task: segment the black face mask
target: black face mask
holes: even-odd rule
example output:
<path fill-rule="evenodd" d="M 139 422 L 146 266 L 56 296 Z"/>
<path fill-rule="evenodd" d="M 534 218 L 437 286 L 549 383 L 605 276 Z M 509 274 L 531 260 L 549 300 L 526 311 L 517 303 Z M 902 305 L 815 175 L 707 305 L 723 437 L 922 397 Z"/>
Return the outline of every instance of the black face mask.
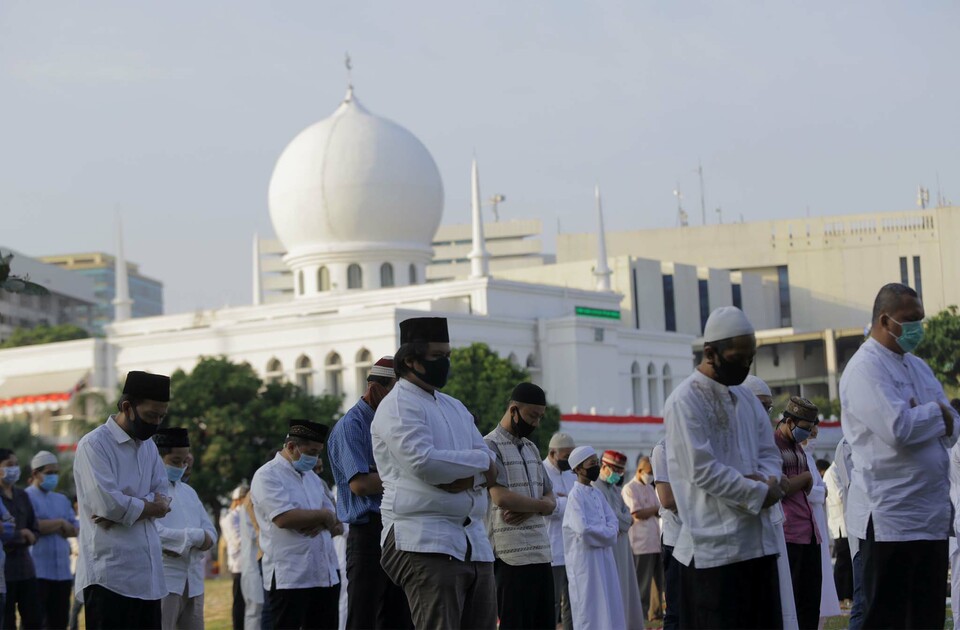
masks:
<path fill-rule="evenodd" d="M 137 411 L 135 407 L 133 409 L 134 417 L 131 423 L 131 429 L 132 435 L 136 440 L 144 441 L 149 439 L 156 434 L 159 428 L 159 424 L 154 424 L 144 421 Z"/>
<path fill-rule="evenodd" d="M 568 459 L 560 459 L 556 461 L 558 469 L 562 472 L 565 471 L 569 471 L 571 468 Z"/>
<path fill-rule="evenodd" d="M 517 409 L 516 417 L 511 419 L 511 425 L 515 435 L 521 438 L 526 438 L 537 428 L 523 420 L 522 416 Z"/>
<path fill-rule="evenodd" d="M 601 468 L 598 464 L 585 469 L 585 474 L 590 481 L 596 481 L 599 477 Z"/>
<path fill-rule="evenodd" d="M 718 382 L 728 387 L 732 386 L 741 385 L 746 379 L 750 371 L 750 366 L 744 366 L 731 362 L 724 361 L 721 357 L 719 353 L 716 353 L 714 368 Z"/>
<path fill-rule="evenodd" d="M 438 389 L 442 389 L 447 382 L 450 369 L 450 360 L 447 356 L 429 360 L 421 359 L 420 362 L 424 367 L 424 372 L 412 371 L 415 375 L 426 383 Z"/>

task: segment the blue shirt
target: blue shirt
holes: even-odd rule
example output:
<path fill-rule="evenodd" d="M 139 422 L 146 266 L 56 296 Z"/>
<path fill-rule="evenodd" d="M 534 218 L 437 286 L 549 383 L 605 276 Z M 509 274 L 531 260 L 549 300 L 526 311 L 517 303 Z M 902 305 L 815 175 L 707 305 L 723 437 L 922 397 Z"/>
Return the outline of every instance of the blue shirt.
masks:
<path fill-rule="evenodd" d="M 327 447 L 337 491 L 337 516 L 341 521 L 352 524 L 361 524 L 369 522 L 370 513 L 379 514 L 382 494 L 369 495 L 361 497 L 354 494 L 350 491 L 349 481 L 358 474 L 365 474 L 376 470 L 372 447 L 371 426 L 375 412 L 366 401 L 360 399 L 334 426 L 327 440 Z"/>
<path fill-rule="evenodd" d="M 73 577 L 70 566 L 70 546 L 66 538 L 58 533 L 52 533 L 38 536 L 36 544 L 31 547 L 30 552 L 33 558 L 37 578 L 54 581 L 71 581 Z M 26 489 L 38 520 L 63 519 L 78 528 L 78 521 L 69 499 L 64 495 L 53 491 L 47 492 L 31 484 Z"/>

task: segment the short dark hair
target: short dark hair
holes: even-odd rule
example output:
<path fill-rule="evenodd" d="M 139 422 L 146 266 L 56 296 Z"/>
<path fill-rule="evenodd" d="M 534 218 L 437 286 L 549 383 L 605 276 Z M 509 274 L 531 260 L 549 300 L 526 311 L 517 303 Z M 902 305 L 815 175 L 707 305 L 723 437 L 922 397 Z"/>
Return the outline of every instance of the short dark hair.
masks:
<path fill-rule="evenodd" d="M 382 376 L 369 375 L 366 380 L 369 383 L 376 383 L 381 385 L 384 387 L 389 387 L 394 379 Z"/>
<path fill-rule="evenodd" d="M 296 436 L 288 436 L 284 439 L 284 444 L 290 442 L 294 443 L 297 447 L 305 446 L 312 441 L 302 437 Z"/>
<path fill-rule="evenodd" d="M 878 293 L 874 301 L 871 324 L 877 324 L 880 316 L 884 313 L 888 313 L 897 309 L 900 305 L 905 296 L 913 298 L 918 298 L 917 292 L 913 289 L 901 283 L 890 283 L 883 286 Z"/>
<path fill-rule="evenodd" d="M 825 470 L 829 468 L 831 464 L 828 460 L 824 459 L 818 459 L 814 462 L 818 470 Z"/>
<path fill-rule="evenodd" d="M 161 458 L 171 453 L 173 447 L 167 446 L 157 446 L 158 452 Z"/>
<path fill-rule="evenodd" d="M 143 403 L 144 399 L 133 396 L 133 395 L 124 393 L 120 397 L 117 403 L 117 410 L 122 412 L 122 404 L 125 402 L 129 402 L 132 407 L 136 407 Z"/>
<path fill-rule="evenodd" d="M 733 340 L 732 338 L 727 338 L 719 340 L 707 342 L 704 343 L 704 350 L 708 347 L 712 348 L 717 354 L 721 354 L 731 347 Z"/>
<path fill-rule="evenodd" d="M 406 364 L 406 359 L 411 358 L 424 358 L 430 345 L 425 341 L 414 341 L 401 345 L 394 355 L 394 369 L 398 379 L 412 370 Z"/>
<path fill-rule="evenodd" d="M 0 448 L 0 461 L 6 461 L 10 456 L 15 455 L 14 451 L 10 449 L 6 448 Z"/>

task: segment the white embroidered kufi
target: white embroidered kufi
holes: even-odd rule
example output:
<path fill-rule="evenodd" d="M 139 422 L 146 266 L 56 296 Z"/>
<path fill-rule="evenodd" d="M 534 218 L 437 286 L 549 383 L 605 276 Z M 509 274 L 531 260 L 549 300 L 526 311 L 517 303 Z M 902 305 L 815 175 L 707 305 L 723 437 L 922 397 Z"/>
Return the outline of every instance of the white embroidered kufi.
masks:
<path fill-rule="evenodd" d="M 571 454 L 568 461 L 571 469 L 574 469 L 584 462 L 590 457 L 596 455 L 596 452 L 592 446 L 581 446 L 574 449 Z"/>
<path fill-rule="evenodd" d="M 551 437 L 548 448 L 552 449 L 569 448 L 575 448 L 576 445 L 572 437 L 569 434 L 557 432 Z"/>
<path fill-rule="evenodd" d="M 49 465 L 57 465 L 58 463 L 57 457 L 51 452 L 43 450 L 38 452 L 31 460 L 31 470 L 37 470 Z"/>
<path fill-rule="evenodd" d="M 754 375 L 748 375 L 746 379 L 742 385 L 751 391 L 756 396 L 767 396 L 772 397 L 772 393 L 768 385 L 760 378 Z"/>
<path fill-rule="evenodd" d="M 732 306 L 724 306 L 716 309 L 711 313 L 705 325 L 703 337 L 704 342 L 713 342 L 741 336 L 754 334 L 754 328 L 742 310 Z"/>

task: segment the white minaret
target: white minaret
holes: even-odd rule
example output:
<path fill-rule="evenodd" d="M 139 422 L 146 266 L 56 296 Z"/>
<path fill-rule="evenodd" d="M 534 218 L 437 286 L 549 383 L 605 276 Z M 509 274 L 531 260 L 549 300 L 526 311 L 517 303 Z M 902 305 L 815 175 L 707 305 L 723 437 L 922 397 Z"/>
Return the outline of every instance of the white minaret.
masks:
<path fill-rule="evenodd" d="M 612 291 L 610 277 L 612 272 L 608 266 L 601 198 L 600 190 L 597 184 L 595 188 L 595 193 L 598 221 L 598 233 L 597 260 L 594 273 L 597 279 L 596 290 L 603 291 Z"/>
<path fill-rule="evenodd" d="M 259 240 L 258 235 L 254 233 L 253 244 L 253 267 L 252 290 L 252 302 L 254 306 L 258 306 L 262 304 L 261 275 L 261 266 Z"/>
<path fill-rule="evenodd" d="M 117 245 L 115 261 L 115 297 L 113 301 L 114 309 L 114 322 L 122 322 L 130 319 L 132 315 L 132 301 L 129 295 L 129 286 L 126 259 L 124 255 L 123 242 L 122 221 L 118 215 L 117 220 Z"/>
<path fill-rule="evenodd" d="M 475 156 L 472 163 L 472 249 L 468 256 L 471 262 L 471 278 L 482 278 L 489 276 L 489 253 L 486 251 L 481 210 L 481 202 L 477 161 Z"/>

